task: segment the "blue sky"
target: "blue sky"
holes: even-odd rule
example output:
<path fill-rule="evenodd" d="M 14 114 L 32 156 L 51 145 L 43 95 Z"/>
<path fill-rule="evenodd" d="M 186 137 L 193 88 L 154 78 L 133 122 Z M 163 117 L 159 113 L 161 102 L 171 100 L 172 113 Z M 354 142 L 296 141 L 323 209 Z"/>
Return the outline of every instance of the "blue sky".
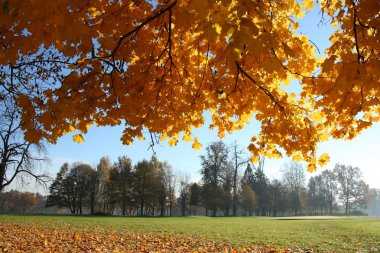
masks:
<path fill-rule="evenodd" d="M 136 140 L 134 144 L 128 146 L 122 145 L 120 139 L 123 128 L 119 127 L 91 127 L 85 138 L 86 142 L 81 144 L 74 143 L 70 134 L 58 140 L 58 144 L 46 146 L 51 163 L 45 168 L 53 177 L 64 162 L 71 162 L 81 161 L 96 166 L 102 156 L 108 156 L 112 161 L 116 161 L 117 157 L 123 155 L 129 156 L 134 163 L 145 158 L 149 159 L 153 154 L 149 147 L 149 138 L 145 141 Z M 380 188 L 380 124 L 375 124 L 372 128 L 365 131 L 353 141 L 329 141 L 320 145 L 319 154 L 326 152 L 331 155 L 331 163 L 315 173 L 319 173 L 324 169 L 332 169 L 336 163 L 349 164 L 361 168 L 365 181 L 375 188 Z M 205 154 L 205 148 L 207 144 L 218 139 L 215 131 L 209 130 L 207 124 L 200 129 L 196 129 L 194 133 L 203 145 L 202 150 L 193 150 L 190 143 L 180 143 L 175 147 L 170 147 L 165 143 L 161 143 L 155 147 L 157 155 L 160 160 L 166 160 L 172 165 L 175 172 L 180 173 L 188 173 L 194 181 L 200 180 L 200 155 Z M 299 32 L 308 36 L 318 47 L 322 54 L 324 50 L 329 44 L 328 38 L 331 31 L 329 27 L 320 23 L 320 12 L 316 10 L 306 15 L 300 25 Z M 225 143 L 229 144 L 236 140 L 245 151 L 251 137 L 259 131 L 259 127 L 256 123 L 252 123 L 244 129 L 235 132 L 224 139 Z M 280 169 L 283 164 L 290 161 L 288 158 L 273 160 L 266 160 L 264 171 L 271 178 L 280 178 Z M 298 84 L 294 81 L 289 88 L 297 90 Z M 308 173 L 308 177 L 315 174 Z M 246 155 L 250 155 L 247 150 Z"/>

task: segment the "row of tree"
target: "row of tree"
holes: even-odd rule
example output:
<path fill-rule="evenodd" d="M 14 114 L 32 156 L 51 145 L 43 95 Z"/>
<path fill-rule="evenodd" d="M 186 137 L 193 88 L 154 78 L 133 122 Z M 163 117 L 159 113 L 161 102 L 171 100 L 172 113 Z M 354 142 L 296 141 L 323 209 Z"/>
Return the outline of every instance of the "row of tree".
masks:
<path fill-rule="evenodd" d="M 197 199 L 192 196 L 198 193 L 198 188 L 202 189 L 199 203 L 204 206 L 206 216 L 210 210 L 212 216 L 220 215 L 229 216 L 231 211 L 233 216 L 240 215 L 250 215 L 254 213 L 261 216 L 270 215 L 276 216 L 280 215 L 331 214 L 338 212 L 342 206 L 345 214 L 350 214 L 351 211 L 361 207 L 365 207 L 369 197 L 369 187 L 362 179 L 360 168 L 337 164 L 332 171 L 324 171 L 319 175 L 312 177 L 306 185 L 305 170 L 301 164 L 297 163 L 285 164 L 281 170 L 281 178 L 270 181 L 264 172 L 264 160 L 260 159 L 257 164 L 250 163 L 243 155 L 236 143 L 229 147 L 221 141 L 210 143 L 206 150 L 206 155 L 201 156 L 202 166 L 201 170 L 202 178 L 199 187 L 192 186 L 187 188 L 181 186 L 181 189 L 189 189 L 187 193 L 180 191 L 180 197 L 188 195 L 190 200 Z M 188 206 L 193 206 L 195 201 L 189 201 Z M 240 168 L 245 168 L 243 174 Z M 192 189 L 197 189 L 195 194 Z"/>
<path fill-rule="evenodd" d="M 96 168 L 82 163 L 66 164 L 62 166 L 50 188 L 50 193 L 47 199 L 46 206 L 55 206 L 68 208 L 71 213 L 83 213 L 86 208 L 91 214 L 100 213 L 114 213 L 116 209 L 123 215 L 173 215 L 173 209 L 175 215 L 201 214 L 200 210 L 204 209 L 204 214 L 208 216 L 217 216 L 258 215 L 262 216 L 309 215 L 333 214 L 342 211 L 347 215 L 358 208 L 365 206 L 369 198 L 369 189 L 367 184 L 362 180 L 359 168 L 337 164 L 332 171 L 324 171 L 319 175 L 310 178 L 306 185 L 305 170 L 301 164 L 297 163 L 285 164 L 281 170 L 281 179 L 269 180 L 264 171 L 264 159 L 260 159 L 257 164 L 251 163 L 235 143 L 229 147 L 221 141 L 211 143 L 207 146 L 205 155 L 201 156 L 201 172 L 202 178 L 200 182 L 192 182 L 187 174 L 174 175 L 171 166 L 166 162 L 161 162 L 154 156 L 149 160 L 138 161 L 134 166 L 131 160 L 125 156 L 120 157 L 112 165 L 108 158 L 102 158 Z"/>
<path fill-rule="evenodd" d="M 154 155 L 149 161 L 145 160 L 139 162 L 133 166 L 131 160 L 125 156 L 121 156 L 113 165 L 106 156 L 101 159 L 95 170 L 89 164 L 77 163 L 70 165 L 66 163 L 62 166 L 55 179 L 50 187 L 50 193 L 47 199 L 46 207 L 56 206 L 68 208 L 72 214 L 77 213 L 82 214 L 84 208 L 88 208 L 91 214 L 99 213 L 106 213 L 110 214 L 114 213 L 116 207 L 119 207 L 122 215 L 155 215 L 158 211 L 162 217 L 167 214 L 171 214 L 173 206 L 175 193 L 174 192 L 175 178 L 172 172 L 171 166 L 166 162 L 160 162 Z"/>

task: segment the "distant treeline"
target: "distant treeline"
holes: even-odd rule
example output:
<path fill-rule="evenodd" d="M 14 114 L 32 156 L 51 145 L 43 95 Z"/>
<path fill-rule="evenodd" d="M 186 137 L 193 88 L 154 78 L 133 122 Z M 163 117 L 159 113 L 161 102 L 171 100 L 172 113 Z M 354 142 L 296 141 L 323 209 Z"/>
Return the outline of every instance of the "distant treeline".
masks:
<path fill-rule="evenodd" d="M 45 203 L 45 198 L 38 193 L 25 192 L 21 192 L 17 190 L 11 190 L 11 191 L 0 193 L 0 213 L 40 213 L 44 211 Z"/>
<path fill-rule="evenodd" d="M 174 175 L 171 167 L 168 162 L 161 162 L 154 156 L 149 160 L 143 160 L 133 164 L 130 158 L 123 156 L 113 163 L 106 157 L 101 158 L 99 164 L 94 168 L 84 163 L 63 164 L 50 187 L 50 192 L 46 199 L 46 207 L 56 207 L 65 209 L 74 214 L 111 214 L 153 216 L 192 215 L 223 216 L 280 216 L 303 215 L 363 214 L 364 209 L 368 203 L 375 204 L 380 201 L 378 192 L 369 190 L 368 185 L 363 181 L 360 168 L 338 164 L 332 171 L 325 170 L 318 175 L 311 177 L 306 185 L 305 170 L 300 163 L 287 163 L 281 169 L 280 179 L 269 180 L 264 172 L 264 159 L 259 159 L 258 163 L 254 164 L 247 158 L 236 143 L 229 146 L 219 140 L 208 145 L 205 154 L 200 157 L 201 163 L 201 168 L 200 172 L 202 177 L 200 182 L 192 182 L 188 174 Z M 24 204 L 21 213 L 34 208 L 26 209 Z M 5 194 L 1 193 L 1 199 L 8 199 Z"/>

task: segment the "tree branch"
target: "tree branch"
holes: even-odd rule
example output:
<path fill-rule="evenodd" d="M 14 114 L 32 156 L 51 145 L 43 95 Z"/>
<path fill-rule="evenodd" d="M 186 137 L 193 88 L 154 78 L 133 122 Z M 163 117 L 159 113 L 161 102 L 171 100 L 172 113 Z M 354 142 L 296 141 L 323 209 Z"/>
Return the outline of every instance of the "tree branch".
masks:
<path fill-rule="evenodd" d="M 275 104 L 276 105 L 283 111 L 285 111 L 284 107 L 280 104 L 270 92 L 265 88 L 257 83 L 248 73 L 244 71 L 240 65 L 235 60 L 235 63 L 239 71 L 245 76 L 252 82 L 263 92 L 272 100 Z"/>
<path fill-rule="evenodd" d="M 176 5 L 177 1 L 177 0 L 174 1 L 174 2 L 158 11 L 157 13 L 147 18 L 143 21 L 137 26 L 132 30 L 128 32 L 119 38 L 118 42 L 116 46 L 109 56 L 109 57 L 113 57 L 121 45 L 124 40 L 131 35 L 136 33 L 146 25 L 150 22 L 159 17 L 168 11 L 169 11 Z"/>

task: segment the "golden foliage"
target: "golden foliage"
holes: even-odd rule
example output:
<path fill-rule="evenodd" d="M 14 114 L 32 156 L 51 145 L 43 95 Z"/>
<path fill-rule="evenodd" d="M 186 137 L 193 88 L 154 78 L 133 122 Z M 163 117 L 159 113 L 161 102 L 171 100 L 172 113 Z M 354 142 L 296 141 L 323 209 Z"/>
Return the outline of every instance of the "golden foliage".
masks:
<path fill-rule="evenodd" d="M 81 143 L 85 142 L 85 141 L 82 135 L 80 134 L 76 134 L 74 135 L 73 136 L 73 140 L 74 142 Z"/>
<path fill-rule="evenodd" d="M 75 130 L 85 134 L 89 125 L 117 125 L 125 123 L 122 142 L 128 144 L 141 135 L 144 128 L 168 138 L 169 145 L 176 145 L 182 132 L 184 141 L 193 141 L 192 147 L 197 149 L 202 146 L 190 131 L 204 124 L 204 111 L 210 111 L 212 120 L 210 127 L 217 130 L 220 137 L 244 127 L 252 116 L 261 124 L 261 132 L 252 138 L 249 148 L 253 156 L 281 157 L 285 155 L 308 162 L 310 171 L 329 160 L 324 156 L 317 160 L 316 151 L 318 143 L 331 137 L 351 139 L 380 118 L 380 34 L 380 6 L 376 0 L 345 1 L 339 0 L 320 1 L 318 7 L 310 0 L 265 1 L 185 0 L 158 1 L 154 7 L 150 1 L 46 0 L 26 0 L 21 1 L 5 1 L 0 12 L 1 17 L 0 30 L 1 35 L 0 64 L 14 69 L 20 56 L 34 54 L 41 50 L 41 45 L 52 46 L 72 61 L 64 66 L 67 73 L 60 84 L 52 84 L 49 89 L 36 95 L 24 93 L 19 99 L 27 139 L 35 141 L 42 137 L 53 143 L 65 133 Z M 324 15 L 328 15 L 335 30 L 330 39 L 332 45 L 327 49 L 325 58 L 319 59 L 315 53 L 315 47 L 306 36 L 297 33 L 298 23 L 308 9 L 321 8 Z M 285 91 L 282 84 L 288 85 L 291 79 L 299 79 L 302 89 L 298 95 Z M 74 141 L 83 142 L 82 135 L 75 135 Z M 28 123 L 34 120 L 39 124 Z"/>

